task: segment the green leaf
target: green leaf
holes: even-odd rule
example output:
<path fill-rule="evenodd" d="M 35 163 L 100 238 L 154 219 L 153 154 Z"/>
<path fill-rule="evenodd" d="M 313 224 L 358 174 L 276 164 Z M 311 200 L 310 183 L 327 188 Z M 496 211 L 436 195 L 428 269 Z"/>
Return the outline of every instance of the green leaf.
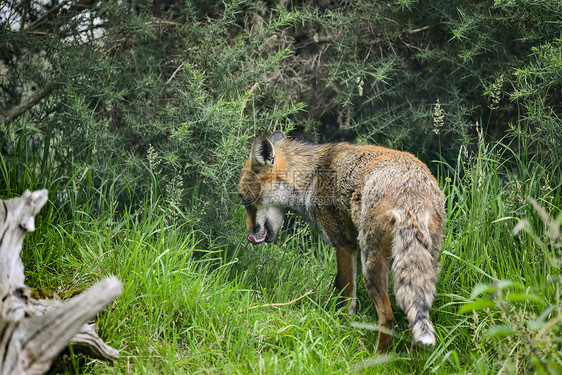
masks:
<path fill-rule="evenodd" d="M 547 307 L 536 320 L 529 321 L 526 323 L 529 329 L 534 330 L 539 330 L 543 328 L 547 323 L 548 318 L 554 309 L 554 307 L 552 306 Z"/>
<path fill-rule="evenodd" d="M 504 325 L 500 325 L 498 326 L 494 326 L 490 328 L 487 332 L 487 336 L 490 337 L 505 337 L 518 333 L 518 331 L 513 328 L 509 326 Z"/>
<path fill-rule="evenodd" d="M 461 314 L 472 311 L 482 310 L 486 308 L 490 308 L 495 306 L 495 302 L 489 299 L 480 299 L 473 302 L 468 303 L 460 307 L 459 312 Z"/>
<path fill-rule="evenodd" d="M 533 366 L 535 374 L 542 375 L 558 375 L 562 374 L 562 366 L 559 364 L 551 360 L 547 361 L 539 359 L 537 356 L 533 355 L 530 360 Z"/>
<path fill-rule="evenodd" d="M 538 295 L 525 293 L 509 293 L 507 296 L 508 299 L 513 302 L 532 302 L 537 303 L 542 305 L 544 302 Z"/>
<path fill-rule="evenodd" d="M 549 375 L 558 375 L 562 374 L 562 366 L 559 364 L 553 361 L 551 362 L 546 364 L 547 372 L 548 370 Z"/>
<path fill-rule="evenodd" d="M 474 299 L 484 293 L 491 293 L 495 291 L 496 289 L 497 288 L 488 284 L 480 283 L 476 285 L 475 285 L 470 296 L 471 299 Z"/>
<path fill-rule="evenodd" d="M 498 289 L 503 290 L 508 288 L 524 290 L 525 288 L 523 284 L 514 282 L 510 280 L 499 280 L 496 285 Z"/>

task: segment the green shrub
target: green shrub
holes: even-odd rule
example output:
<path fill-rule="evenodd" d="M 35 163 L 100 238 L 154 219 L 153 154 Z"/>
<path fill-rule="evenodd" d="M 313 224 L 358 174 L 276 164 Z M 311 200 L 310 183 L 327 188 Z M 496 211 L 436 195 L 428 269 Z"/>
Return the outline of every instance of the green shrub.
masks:
<path fill-rule="evenodd" d="M 527 287 L 520 282 L 500 280 L 491 284 L 476 284 L 470 296 L 471 301 L 460 308 L 460 313 L 473 312 L 477 349 L 481 355 L 476 365 L 496 371 L 516 373 L 525 372 L 532 368 L 538 374 L 558 374 L 562 369 L 561 342 L 560 337 L 562 326 L 562 302 L 559 298 L 562 294 L 561 271 L 562 258 L 560 229 L 562 225 L 562 212 L 554 220 L 546 212 L 535 200 L 531 199 L 531 203 L 540 214 L 544 227 L 540 234 L 536 233 L 527 219 L 522 219 L 513 230 L 515 235 L 523 231 L 531 240 L 532 247 L 526 249 L 527 255 L 533 257 L 532 252 L 543 253 L 544 260 L 551 269 L 545 272 L 546 282 Z M 530 259 L 531 263 L 539 260 Z"/>

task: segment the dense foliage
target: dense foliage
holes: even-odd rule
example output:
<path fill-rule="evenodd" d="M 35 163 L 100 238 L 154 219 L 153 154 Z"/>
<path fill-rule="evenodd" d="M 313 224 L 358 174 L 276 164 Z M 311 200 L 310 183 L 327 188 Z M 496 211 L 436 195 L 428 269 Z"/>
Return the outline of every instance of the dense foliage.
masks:
<path fill-rule="evenodd" d="M 14 135 L 26 127 L 33 146 L 65 173 L 86 165 L 101 182 L 117 168 L 122 175 L 122 185 L 129 184 L 137 197 L 145 193 L 152 173 L 172 194 L 176 186 L 204 186 L 207 193 L 222 202 L 232 189 L 235 173 L 245 152 L 247 139 L 259 132 L 295 128 L 294 133 L 316 141 L 353 140 L 359 142 L 377 142 L 414 152 L 425 160 L 443 158 L 451 163 L 461 146 L 472 147 L 476 123 L 482 124 L 487 134 L 499 138 L 516 132 L 527 142 L 526 152 L 540 154 L 540 159 L 560 165 L 562 144 L 560 127 L 562 74 L 561 41 L 562 4 L 557 1 L 498 1 L 493 2 L 401 1 L 395 4 L 379 2 L 268 2 L 264 1 L 200 2 L 112 2 L 80 1 L 75 6 L 11 1 L 2 6 L 1 41 L 2 70 L 1 93 L 3 151 L 14 156 Z M 29 98 L 41 99 L 18 117 L 7 116 Z"/>

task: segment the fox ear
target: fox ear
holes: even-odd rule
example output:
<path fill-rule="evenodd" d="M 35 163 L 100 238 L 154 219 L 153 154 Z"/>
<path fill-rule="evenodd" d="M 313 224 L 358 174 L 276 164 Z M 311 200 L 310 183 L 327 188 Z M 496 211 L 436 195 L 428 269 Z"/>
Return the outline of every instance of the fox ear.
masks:
<path fill-rule="evenodd" d="M 271 166 L 273 166 L 275 159 L 275 153 L 272 142 L 266 138 L 260 136 L 253 141 L 251 151 L 251 164 L 253 168 L 261 168 Z"/>
<path fill-rule="evenodd" d="M 271 134 L 268 138 L 272 143 L 275 143 L 282 140 L 286 139 L 286 137 L 283 132 L 279 131 L 275 131 L 275 132 Z"/>

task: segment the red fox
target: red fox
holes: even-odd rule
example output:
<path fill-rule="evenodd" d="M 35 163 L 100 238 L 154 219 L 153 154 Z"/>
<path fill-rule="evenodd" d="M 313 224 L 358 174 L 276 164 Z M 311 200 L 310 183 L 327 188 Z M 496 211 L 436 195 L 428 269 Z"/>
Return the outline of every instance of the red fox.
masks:
<path fill-rule="evenodd" d="M 396 302 L 406 312 L 415 345 L 435 345 L 436 339 L 434 328 L 428 314 L 433 302 L 438 271 L 437 262 L 441 248 L 443 227 L 445 218 L 445 197 L 427 166 L 411 154 L 378 146 L 353 145 L 348 143 L 314 145 L 287 138 L 278 130 L 268 137 L 260 136 L 254 139 L 249 157 L 242 170 L 239 190 L 247 211 L 247 240 L 254 244 L 273 241 L 278 235 L 286 210 L 291 210 L 305 217 L 319 229 L 330 244 L 335 248 L 338 271 L 335 284 L 350 314 L 356 313 L 356 277 L 359 264 L 365 286 L 377 309 L 380 327 L 376 351 L 386 352 L 390 344 L 394 318 L 388 293 L 388 273 L 391 266 Z"/>

